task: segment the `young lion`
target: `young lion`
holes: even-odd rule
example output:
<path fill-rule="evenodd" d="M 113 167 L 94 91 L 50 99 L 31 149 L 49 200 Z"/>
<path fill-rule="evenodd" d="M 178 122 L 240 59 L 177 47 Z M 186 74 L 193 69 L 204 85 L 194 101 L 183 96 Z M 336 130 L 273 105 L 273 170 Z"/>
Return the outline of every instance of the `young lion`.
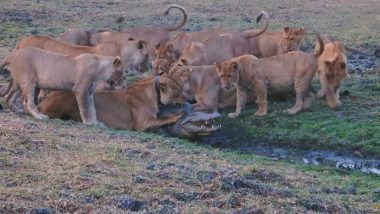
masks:
<path fill-rule="evenodd" d="M 251 48 L 251 54 L 256 56 L 260 58 L 265 58 L 292 51 L 299 51 L 305 34 L 304 28 L 296 29 L 292 29 L 286 26 L 283 31 L 266 31 L 260 36 L 249 39 L 249 41 Z"/>
<path fill-rule="evenodd" d="M 216 37 L 210 38 L 201 42 L 194 42 L 190 44 L 183 50 L 182 54 L 176 64 L 185 65 L 209 65 L 229 59 L 233 57 L 240 56 L 244 54 L 248 54 L 250 51 L 248 43 L 250 38 L 256 37 L 260 35 L 265 32 L 268 26 L 268 22 L 269 16 L 265 11 L 261 11 L 258 17 L 265 16 L 265 25 L 260 31 L 256 32 L 250 32 L 248 33 L 243 31 L 234 33 L 222 34 Z"/>
<path fill-rule="evenodd" d="M 317 58 L 323 53 L 324 46 L 320 38 L 318 38 L 321 47 L 318 53 L 314 54 L 296 51 L 267 58 L 259 59 L 252 55 L 245 55 L 225 61 L 221 64 L 217 64 L 221 81 L 222 87 L 229 88 L 234 84 L 237 89 L 237 94 L 236 111 L 227 115 L 231 118 L 236 118 L 242 111 L 247 99 L 247 90 L 253 87 L 257 98 L 258 110 L 255 114 L 261 116 L 267 114 L 267 90 L 282 92 L 289 90 L 294 90 L 296 94 L 296 104 L 291 108 L 285 111 L 290 114 L 294 114 L 306 107 L 308 107 L 305 99 L 309 94 L 310 84 L 317 68 Z"/>
<path fill-rule="evenodd" d="M 69 56 L 57 54 L 32 47 L 17 50 L 13 52 L 0 64 L 0 68 L 7 66 L 10 71 L 12 78 L 20 89 L 22 93 L 25 110 L 37 119 L 48 119 L 48 117 L 37 110 L 35 102 L 36 94 L 39 89 L 62 90 L 69 90 L 73 91 L 78 102 L 81 116 L 84 123 L 89 124 L 97 124 L 96 111 L 94 105 L 93 94 L 95 90 L 95 86 L 98 81 L 107 81 L 115 71 L 120 70 L 121 62 L 120 57 L 110 57 L 88 54 L 83 54 L 73 58 Z"/>
<path fill-rule="evenodd" d="M 180 118 L 180 114 L 165 118 L 158 118 L 157 114 L 159 111 L 159 100 L 164 104 L 175 103 L 183 104 L 184 100 L 182 93 L 182 87 L 169 76 L 163 75 L 163 76 L 138 80 L 133 83 L 127 88 L 119 90 L 103 92 L 96 92 L 94 95 L 95 105 L 98 119 L 109 127 L 133 130 L 143 131 L 151 128 L 174 123 Z M 65 91 L 55 91 L 48 95 L 48 97 L 40 103 L 38 107 L 40 111 L 52 118 L 69 119 L 77 121 L 81 120 L 77 103 L 72 93 Z"/>
<path fill-rule="evenodd" d="M 236 104 L 236 88 L 226 89 L 221 87 L 220 80 L 217 69 L 216 65 L 208 65 L 206 66 L 182 66 L 174 67 L 169 71 L 169 75 L 176 81 L 182 85 L 182 89 L 186 99 L 189 100 L 196 100 L 196 104 L 193 104 L 193 109 L 196 111 L 217 112 L 218 108 L 222 108 Z"/>
<path fill-rule="evenodd" d="M 122 64 L 122 71 L 127 71 L 127 69 L 131 67 L 143 72 L 147 69 L 148 55 L 146 46 L 146 42 L 141 40 L 137 41 L 131 40 L 133 41 L 117 42 L 113 42 L 101 44 L 92 47 L 86 46 L 81 46 L 75 45 L 65 42 L 59 40 L 48 36 L 42 36 L 39 35 L 35 36 L 29 36 L 22 39 L 18 42 L 17 47 L 19 49 L 27 47 L 34 47 L 49 51 L 55 52 L 61 54 L 68 55 L 74 57 L 84 53 L 86 53 L 107 56 L 120 56 Z"/>
<path fill-rule="evenodd" d="M 321 87 L 320 91 L 316 94 L 318 98 L 326 97 L 326 101 L 328 106 L 334 109 L 342 105 L 339 99 L 339 89 L 342 82 L 347 76 L 347 71 L 346 69 L 347 61 L 345 53 L 345 48 L 343 44 L 337 41 L 334 41 L 326 37 L 323 38 L 324 46 L 324 50 L 322 54 L 318 59 L 318 66 L 317 73 L 320 81 Z M 318 52 L 320 48 L 317 42 L 315 49 L 316 52 Z"/>

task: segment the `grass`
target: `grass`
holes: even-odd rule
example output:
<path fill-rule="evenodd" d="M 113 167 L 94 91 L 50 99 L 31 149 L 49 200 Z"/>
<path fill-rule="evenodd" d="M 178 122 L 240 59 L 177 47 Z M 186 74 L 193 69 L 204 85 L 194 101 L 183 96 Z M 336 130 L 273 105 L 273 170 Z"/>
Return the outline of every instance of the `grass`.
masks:
<path fill-rule="evenodd" d="M 293 105 L 294 100 L 269 102 L 269 114 L 265 117 L 254 117 L 255 105 L 249 105 L 241 118 L 231 120 L 224 117 L 221 122 L 232 143 L 224 150 L 174 138 L 166 138 L 150 133 L 98 128 L 75 123 L 56 120 L 38 121 L 28 116 L 11 114 L 8 110 L 0 112 L 0 213 L 22 213 L 33 208 L 46 208 L 58 213 L 120 213 L 130 211 L 134 208 L 123 202 L 130 198 L 141 201 L 143 205 L 139 212 L 162 213 L 224 213 L 243 212 L 272 213 L 276 212 L 299 213 L 335 212 L 350 213 L 380 213 L 379 201 L 380 195 L 375 191 L 380 185 L 379 176 L 337 169 L 330 166 L 313 166 L 259 156 L 233 149 L 243 142 L 253 146 L 258 143 L 289 148 L 302 151 L 323 149 L 353 154 L 356 150 L 365 155 L 380 158 L 380 114 L 380 76 L 373 70 L 366 70 L 365 75 L 353 75 L 344 83 L 342 91 L 348 90 L 350 95 L 342 97 L 343 108 L 336 111 L 328 109 L 323 101 L 317 100 L 312 110 L 291 116 L 281 112 Z M 176 1 L 189 11 L 189 20 L 183 30 L 191 31 L 214 27 L 248 28 L 256 25 L 251 21 L 258 12 L 264 9 L 270 14 L 272 30 L 285 26 L 305 27 L 309 32 L 316 31 L 333 35 L 350 46 L 375 48 L 379 46 L 379 3 L 370 0 L 331 1 L 310 1 L 306 3 L 295 0 L 277 1 Z M 159 24 L 178 20 L 178 13 L 161 18 L 162 11 L 168 3 L 164 1 L 64 1 L 15 0 L 2 2 L 0 13 L 0 57 L 7 55 L 21 37 L 35 33 L 56 36 L 69 27 L 82 27 L 96 29 L 120 29 L 154 23 Z M 120 24 L 111 24 L 121 15 L 127 20 Z M 233 109 L 222 110 L 224 116 Z M 135 80 L 136 76 L 128 76 L 129 80 Z M 308 41 L 314 40 L 310 33 Z"/>

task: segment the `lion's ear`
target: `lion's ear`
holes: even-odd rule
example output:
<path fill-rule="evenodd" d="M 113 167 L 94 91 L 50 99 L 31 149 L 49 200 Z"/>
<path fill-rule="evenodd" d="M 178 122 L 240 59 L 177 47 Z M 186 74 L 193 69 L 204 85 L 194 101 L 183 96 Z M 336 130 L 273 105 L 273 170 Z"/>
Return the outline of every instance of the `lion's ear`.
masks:
<path fill-rule="evenodd" d="M 182 75 L 185 76 L 191 76 L 192 72 L 192 68 L 189 68 L 185 70 Z"/>
<path fill-rule="evenodd" d="M 121 63 L 121 58 L 118 56 L 116 56 L 112 63 L 114 65 L 112 66 L 116 68 L 120 66 L 121 66 L 122 62 Z"/>
<path fill-rule="evenodd" d="M 304 35 L 305 31 L 303 27 L 302 27 L 298 30 L 297 34 L 300 35 Z"/>
<path fill-rule="evenodd" d="M 167 84 L 163 83 L 160 83 L 159 87 L 162 92 L 165 92 L 167 88 Z"/>
<path fill-rule="evenodd" d="M 171 50 L 170 51 L 174 49 L 174 48 L 173 44 L 170 44 L 167 46 L 167 50 Z"/>
<path fill-rule="evenodd" d="M 192 69 L 190 68 L 188 69 L 187 69 L 182 73 L 181 77 L 182 81 L 186 81 L 190 79 L 192 73 Z"/>
<path fill-rule="evenodd" d="M 220 72 L 221 70 L 221 63 L 217 62 L 215 64 L 216 66 L 218 71 Z"/>
<path fill-rule="evenodd" d="M 232 62 L 230 65 L 230 67 L 231 69 L 236 71 L 237 69 L 238 71 L 238 63 L 236 62 Z"/>
<path fill-rule="evenodd" d="M 287 33 L 289 32 L 289 27 L 284 27 L 284 32 Z"/>
<path fill-rule="evenodd" d="M 340 66 L 341 69 L 346 69 L 346 63 L 344 62 L 340 62 L 339 66 Z"/>
<path fill-rule="evenodd" d="M 146 41 L 142 40 L 140 40 L 137 42 L 137 46 L 139 50 L 141 50 L 144 55 L 148 53 L 146 46 L 147 46 Z"/>

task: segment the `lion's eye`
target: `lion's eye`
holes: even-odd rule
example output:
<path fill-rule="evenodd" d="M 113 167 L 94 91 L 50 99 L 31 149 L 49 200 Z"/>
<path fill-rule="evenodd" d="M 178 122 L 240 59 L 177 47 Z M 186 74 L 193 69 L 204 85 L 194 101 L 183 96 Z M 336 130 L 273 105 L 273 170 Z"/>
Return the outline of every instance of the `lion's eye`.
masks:
<path fill-rule="evenodd" d="M 291 41 L 294 41 L 294 38 L 290 38 Z"/>
<path fill-rule="evenodd" d="M 228 79 L 229 78 L 233 77 L 231 75 L 227 75 Z"/>

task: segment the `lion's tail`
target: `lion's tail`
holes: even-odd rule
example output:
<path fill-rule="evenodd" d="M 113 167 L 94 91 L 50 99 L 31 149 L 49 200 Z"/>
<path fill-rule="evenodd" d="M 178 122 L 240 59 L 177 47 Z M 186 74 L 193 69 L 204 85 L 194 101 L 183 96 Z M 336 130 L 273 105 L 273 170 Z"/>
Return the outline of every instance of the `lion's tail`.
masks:
<path fill-rule="evenodd" d="M 244 31 L 244 37 L 247 39 L 251 38 L 256 37 L 262 34 L 267 30 L 269 23 L 269 16 L 265 11 L 261 11 L 256 18 L 256 23 L 259 23 L 264 16 L 265 20 L 265 24 L 263 28 L 261 28 L 261 30 L 257 32 L 252 30 L 248 30 Z"/>
<path fill-rule="evenodd" d="M 323 51 L 324 53 L 324 48 L 325 46 L 322 38 L 318 33 L 317 36 L 317 40 L 319 44 L 319 49 L 317 53 L 315 53 L 315 57 L 317 58 L 322 55 Z"/>
<path fill-rule="evenodd" d="M 164 15 L 168 15 L 170 10 L 173 8 L 175 8 L 181 11 L 183 15 L 183 17 L 180 23 L 176 25 L 172 26 L 168 26 L 165 28 L 169 31 L 175 31 L 183 27 L 186 23 L 188 18 L 187 13 L 184 7 L 181 6 L 177 4 L 171 4 L 167 6 L 164 12 Z"/>

